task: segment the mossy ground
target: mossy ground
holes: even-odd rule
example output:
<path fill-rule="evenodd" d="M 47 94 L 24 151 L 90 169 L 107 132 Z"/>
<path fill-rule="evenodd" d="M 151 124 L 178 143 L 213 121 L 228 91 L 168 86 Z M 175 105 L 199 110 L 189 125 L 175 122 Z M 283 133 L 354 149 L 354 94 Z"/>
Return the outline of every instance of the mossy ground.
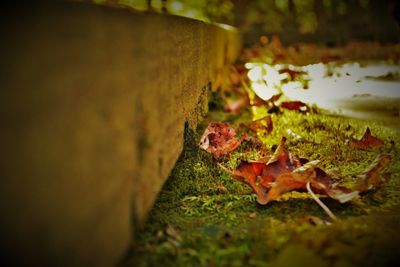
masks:
<path fill-rule="evenodd" d="M 200 136 L 210 121 L 227 121 L 235 128 L 241 128 L 239 124 L 252 118 L 249 110 L 235 116 L 214 109 L 195 132 L 187 129 L 185 148 L 170 177 L 161 192 L 149 216 L 149 220 L 138 236 L 129 257 L 124 266 L 343 266 L 393 266 L 400 261 L 399 249 L 400 245 L 400 214 L 400 163 L 398 159 L 400 148 L 400 134 L 395 130 L 382 126 L 378 122 L 357 120 L 314 113 L 302 113 L 295 111 L 285 111 L 279 114 L 273 114 L 274 129 L 271 134 L 259 136 L 267 148 L 275 148 L 283 135 L 288 138 L 287 146 L 290 152 L 312 160 L 319 158 L 321 167 L 338 178 L 337 182 L 347 185 L 354 183 L 356 175 L 363 171 L 380 152 L 391 152 L 395 158 L 388 170 L 392 178 L 383 188 L 367 194 L 352 202 L 343 204 L 327 198 L 320 197 L 340 220 L 330 224 L 315 223 L 315 218 L 328 222 L 329 218 L 307 193 L 286 193 L 281 199 L 264 206 L 258 205 L 249 187 L 234 180 L 217 166 L 211 155 L 197 147 Z M 373 134 L 386 142 L 383 148 L 369 150 L 360 150 L 349 146 L 348 141 L 351 136 L 361 137 L 368 126 Z M 248 151 L 241 146 L 237 151 L 221 160 L 227 168 L 234 168 L 240 159 L 255 159 L 260 156 L 256 151 Z"/>

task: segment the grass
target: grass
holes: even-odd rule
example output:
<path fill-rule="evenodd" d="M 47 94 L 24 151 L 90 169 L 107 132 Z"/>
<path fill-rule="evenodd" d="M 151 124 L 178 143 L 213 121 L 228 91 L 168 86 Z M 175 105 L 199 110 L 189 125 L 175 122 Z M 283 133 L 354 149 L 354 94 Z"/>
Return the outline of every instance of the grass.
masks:
<path fill-rule="evenodd" d="M 400 165 L 398 158 L 400 147 L 400 133 L 372 121 L 363 121 L 314 113 L 304 113 L 289 111 L 273 115 L 274 129 L 270 135 L 259 136 L 265 146 L 269 149 L 276 147 L 283 135 L 288 138 L 287 146 L 290 152 L 311 160 L 319 159 L 322 168 L 334 175 L 341 184 L 353 185 L 356 175 L 363 171 L 380 152 L 392 152 L 394 160 L 388 170 L 392 178 L 383 188 L 362 196 L 353 202 L 342 204 L 326 198 L 320 198 L 340 220 L 333 223 L 308 194 L 295 192 L 287 193 L 278 200 L 261 207 L 256 203 L 255 196 L 247 186 L 234 180 L 217 166 L 211 155 L 199 149 L 196 144 L 209 121 L 228 121 L 236 128 L 240 128 L 240 124 L 252 118 L 248 110 L 236 116 L 216 110 L 210 112 L 196 132 L 188 128 L 185 134 L 185 149 L 160 194 L 150 213 L 148 222 L 138 236 L 123 266 L 338 266 L 394 266 L 400 259 L 398 249 L 400 242 L 400 217 L 398 212 L 400 205 Z M 359 150 L 348 145 L 351 136 L 361 137 L 368 126 L 373 134 L 386 142 L 383 148 L 370 150 Z M 260 156 L 255 150 L 248 151 L 241 146 L 238 150 L 222 159 L 222 164 L 233 169 L 241 159 L 255 159 Z"/>

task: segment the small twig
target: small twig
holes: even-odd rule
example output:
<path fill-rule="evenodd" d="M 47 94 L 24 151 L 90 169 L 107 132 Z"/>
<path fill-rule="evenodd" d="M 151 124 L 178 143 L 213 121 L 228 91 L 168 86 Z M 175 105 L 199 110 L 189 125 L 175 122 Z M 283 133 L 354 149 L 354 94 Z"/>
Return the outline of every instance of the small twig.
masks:
<path fill-rule="evenodd" d="M 331 219 L 335 221 L 338 220 L 337 218 L 325 204 L 315 195 L 311 189 L 310 185 L 310 181 L 308 181 L 306 187 L 307 187 L 307 191 L 311 194 L 312 197 L 317 203 L 328 215 Z"/>

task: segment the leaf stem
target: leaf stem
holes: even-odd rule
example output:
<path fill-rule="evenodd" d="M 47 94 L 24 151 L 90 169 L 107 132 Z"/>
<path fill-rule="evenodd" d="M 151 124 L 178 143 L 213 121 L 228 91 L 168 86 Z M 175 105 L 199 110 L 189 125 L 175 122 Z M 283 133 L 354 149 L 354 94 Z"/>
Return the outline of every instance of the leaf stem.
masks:
<path fill-rule="evenodd" d="M 315 195 L 311 189 L 310 185 L 310 181 L 308 181 L 306 185 L 308 191 L 312 197 L 317 203 L 327 214 L 333 221 L 339 220 L 337 218 L 325 204 Z"/>

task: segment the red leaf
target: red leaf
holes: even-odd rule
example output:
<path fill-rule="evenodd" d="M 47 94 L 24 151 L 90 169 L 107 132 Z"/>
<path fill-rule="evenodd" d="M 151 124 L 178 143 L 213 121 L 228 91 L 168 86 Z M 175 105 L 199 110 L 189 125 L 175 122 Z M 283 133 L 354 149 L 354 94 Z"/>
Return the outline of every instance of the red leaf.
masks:
<path fill-rule="evenodd" d="M 368 128 L 367 127 L 366 131 L 363 136 L 360 140 L 357 140 L 353 138 L 351 138 L 350 143 L 353 146 L 362 149 L 368 149 L 372 148 L 379 147 L 383 146 L 384 142 L 377 138 L 372 135 L 370 129 Z"/>
<path fill-rule="evenodd" d="M 306 111 L 308 108 L 308 106 L 304 103 L 300 101 L 290 101 L 286 102 L 282 102 L 280 105 L 281 108 L 284 108 L 289 110 L 293 110 Z"/>
<path fill-rule="evenodd" d="M 280 93 L 275 95 L 274 95 L 270 98 L 267 100 L 264 101 L 267 102 L 273 103 L 277 101 L 282 95 L 282 93 Z"/>
<path fill-rule="evenodd" d="M 265 163 L 263 162 L 250 162 L 251 165 L 255 174 L 258 176 L 261 175 L 262 172 L 265 167 Z"/>
<path fill-rule="evenodd" d="M 266 202 L 261 204 L 266 204 L 270 201 L 278 198 L 285 193 L 289 192 L 294 190 L 305 189 L 307 182 L 312 180 L 315 176 L 315 170 L 316 164 L 320 161 L 312 161 L 298 168 L 291 172 L 280 174 L 276 179 L 274 184 L 268 192 Z"/>
<path fill-rule="evenodd" d="M 381 154 L 377 158 L 365 171 L 360 177 L 357 185 L 353 188 L 349 188 L 332 183 L 332 178 L 324 171 L 317 167 L 318 161 L 313 161 L 309 162 L 305 159 L 292 156 L 285 147 L 286 138 L 282 138 L 281 143 L 268 161 L 246 162 L 242 162 L 235 171 L 231 173 L 234 178 L 250 186 L 257 195 L 257 203 L 264 205 L 273 200 L 277 199 L 284 194 L 291 191 L 305 191 L 309 182 L 313 192 L 318 194 L 325 195 L 342 203 L 349 201 L 356 197 L 361 193 L 380 186 L 387 181 L 387 177 L 382 174 L 383 170 L 389 165 L 392 157 L 388 154 Z"/>
<path fill-rule="evenodd" d="M 258 184 L 257 183 L 257 177 L 258 177 L 265 166 L 265 163 L 251 162 L 241 162 L 240 164 L 235 171 L 231 173 L 231 174 L 233 178 L 250 186 L 257 195 L 257 201 L 259 202 L 263 202 L 267 198 L 266 189 Z"/>
<path fill-rule="evenodd" d="M 255 96 L 251 104 L 253 106 L 263 106 L 268 105 L 266 106 L 272 107 L 276 105 L 274 104 L 282 95 L 282 93 L 281 93 L 274 95 L 265 101 L 257 96 Z"/>
<path fill-rule="evenodd" d="M 218 122 L 210 123 L 200 139 L 199 147 L 203 149 L 212 154 L 216 159 L 236 149 L 240 145 L 241 141 L 236 136 L 236 131 L 227 124 Z"/>
<path fill-rule="evenodd" d="M 281 142 L 275 151 L 273 155 L 267 163 L 267 165 L 275 162 L 278 161 L 282 167 L 283 166 L 292 165 L 292 163 L 291 158 L 287 149 L 285 145 L 286 141 L 286 137 L 282 137 Z"/>
<path fill-rule="evenodd" d="M 359 192 L 345 187 L 333 184 L 330 177 L 322 170 L 316 167 L 319 161 L 311 161 L 289 173 L 284 173 L 277 178 L 273 186 L 269 191 L 267 195 L 266 203 L 259 203 L 262 204 L 266 204 L 270 201 L 278 198 L 285 193 L 296 190 L 297 191 L 302 191 L 306 190 L 307 182 L 310 182 L 313 192 L 326 195 L 342 203 L 346 202 L 358 196 Z"/>
<path fill-rule="evenodd" d="M 288 151 L 285 145 L 286 139 L 287 138 L 283 137 L 280 144 L 272 156 L 266 164 L 261 175 L 260 184 L 266 188 L 270 188 L 277 178 L 279 176 L 283 174 L 288 173 L 292 171 L 297 167 L 301 166 L 300 162 L 297 158 L 292 156 Z"/>
<path fill-rule="evenodd" d="M 301 160 L 290 155 L 285 145 L 286 139 L 287 138 L 283 137 L 280 144 L 272 156 L 267 163 L 263 162 L 242 162 L 232 174 L 233 178 L 249 185 L 257 195 L 257 203 L 264 205 L 268 203 L 268 202 L 277 198 L 282 194 L 289 191 L 305 187 L 306 182 L 299 183 L 296 179 L 299 179 L 299 175 L 292 172 L 301 165 Z M 257 179 L 260 175 L 259 183 L 257 183 Z"/>

